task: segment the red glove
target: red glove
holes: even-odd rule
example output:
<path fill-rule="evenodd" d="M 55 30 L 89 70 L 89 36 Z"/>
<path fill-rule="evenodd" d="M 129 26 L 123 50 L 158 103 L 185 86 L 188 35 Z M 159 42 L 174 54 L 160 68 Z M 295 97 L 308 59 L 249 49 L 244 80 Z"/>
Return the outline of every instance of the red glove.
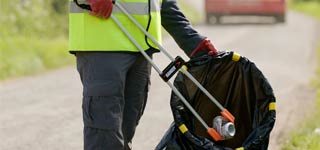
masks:
<path fill-rule="evenodd" d="M 90 4 L 91 8 L 91 15 L 97 16 L 98 17 L 107 19 L 108 18 L 111 16 L 113 6 L 112 1 L 113 0 L 88 0 L 86 1 Z"/>
<path fill-rule="evenodd" d="M 202 51 L 207 51 L 208 53 L 208 55 L 214 56 L 212 55 L 217 55 L 218 53 L 217 49 L 214 47 L 210 40 L 206 38 L 207 39 L 205 39 L 202 41 L 201 42 L 196 48 L 196 49 L 192 51 L 192 53 L 188 56 L 191 58 L 195 56 L 197 54 Z"/>

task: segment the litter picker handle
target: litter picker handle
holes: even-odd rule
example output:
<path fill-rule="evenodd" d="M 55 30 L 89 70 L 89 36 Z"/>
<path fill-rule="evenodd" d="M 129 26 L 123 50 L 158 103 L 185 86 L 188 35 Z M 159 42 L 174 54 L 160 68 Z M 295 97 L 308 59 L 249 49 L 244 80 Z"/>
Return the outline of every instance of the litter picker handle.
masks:
<path fill-rule="evenodd" d="M 166 83 L 179 69 L 180 71 L 180 67 L 181 69 L 185 63 L 185 61 L 179 56 L 177 56 L 174 61 L 173 61 L 164 69 L 160 75 L 160 76 Z"/>

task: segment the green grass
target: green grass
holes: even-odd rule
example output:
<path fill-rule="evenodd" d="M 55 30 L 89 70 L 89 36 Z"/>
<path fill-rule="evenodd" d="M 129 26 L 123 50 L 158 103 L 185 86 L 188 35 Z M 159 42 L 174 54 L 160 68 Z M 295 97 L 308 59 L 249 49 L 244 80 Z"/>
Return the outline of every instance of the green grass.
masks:
<path fill-rule="evenodd" d="M 307 2 L 294 2 L 290 1 L 289 3 L 289 7 L 294 10 L 302 12 L 306 14 L 308 14 L 317 18 L 320 19 L 320 2 L 311 1 Z"/>
<path fill-rule="evenodd" d="M 316 89 L 317 92 L 315 108 L 316 108 L 310 117 L 305 119 L 305 121 L 298 126 L 293 132 L 291 137 L 288 142 L 286 142 L 282 148 L 284 150 L 319 150 L 320 148 L 320 133 L 315 133 L 316 129 L 320 130 L 320 75 L 320 41 L 317 43 L 319 44 L 319 48 L 317 50 L 317 76 L 313 81 L 312 79 L 313 85 Z M 291 2 L 289 6 L 293 9 L 297 11 L 299 11 L 308 14 L 317 18 L 318 18 L 320 22 L 320 3 L 312 2 L 305 2 L 295 3 Z"/>
<path fill-rule="evenodd" d="M 299 127 L 295 129 L 295 130 L 289 141 L 284 145 L 282 149 L 285 150 L 319 150 L 320 148 L 320 133 L 316 133 L 315 131 L 316 129 L 320 130 L 320 110 L 318 109 L 317 109 L 310 118 L 308 118 L 302 123 L 301 123 Z M 320 108 L 320 91 L 318 88 L 317 96 L 316 107 Z"/>
<path fill-rule="evenodd" d="M 29 75 L 45 71 L 51 69 L 63 66 L 70 64 L 74 61 L 72 55 L 69 54 L 67 50 L 67 39 L 64 37 L 51 38 L 47 39 L 43 38 L 32 37 L 20 36 L 22 37 L 13 36 L 15 37 L 10 37 L 0 40 L 0 76 L 0 80 L 15 77 Z"/>
<path fill-rule="evenodd" d="M 26 1 L 16 0 L 1 0 L 0 5 L 0 14 L 6 14 L 0 16 L 0 80 L 39 73 L 47 70 L 52 69 L 70 64 L 74 61 L 72 55 L 68 54 L 67 47 L 68 20 L 67 7 L 68 1 L 45 0 L 47 1 L 39 0 Z"/>

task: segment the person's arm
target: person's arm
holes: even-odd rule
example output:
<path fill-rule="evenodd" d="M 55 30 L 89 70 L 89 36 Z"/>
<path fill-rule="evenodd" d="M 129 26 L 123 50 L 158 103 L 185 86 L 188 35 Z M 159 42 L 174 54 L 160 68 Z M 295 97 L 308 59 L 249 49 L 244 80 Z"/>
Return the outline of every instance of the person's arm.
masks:
<path fill-rule="evenodd" d="M 176 0 L 163 0 L 161 10 L 161 17 L 162 25 L 166 30 L 174 39 L 181 49 L 183 49 L 186 54 L 190 57 L 190 55 L 195 49 L 200 48 L 206 47 L 206 46 L 202 44 L 206 43 L 205 41 L 206 37 L 201 35 L 195 30 L 193 28 L 189 21 L 186 18 L 177 5 L 177 4 Z"/>

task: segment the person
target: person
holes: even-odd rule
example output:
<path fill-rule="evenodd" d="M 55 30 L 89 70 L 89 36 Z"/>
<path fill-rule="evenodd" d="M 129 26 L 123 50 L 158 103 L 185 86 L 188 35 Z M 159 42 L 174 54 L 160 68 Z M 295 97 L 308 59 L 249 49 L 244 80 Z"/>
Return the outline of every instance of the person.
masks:
<path fill-rule="evenodd" d="M 83 87 L 83 95 L 82 106 L 84 129 L 84 150 L 131 150 L 131 142 L 135 133 L 135 130 L 144 111 L 147 100 L 148 89 L 150 82 L 151 65 L 122 32 L 116 24 L 109 18 L 111 14 L 117 17 L 147 53 L 151 58 L 154 53 L 158 52 L 158 47 L 152 42 L 128 20 L 120 10 L 113 6 L 113 0 L 90 0 L 84 1 L 80 4 L 75 0 L 70 0 L 69 28 L 69 51 L 76 56 L 77 67 Z M 174 39 L 181 49 L 190 57 L 198 57 L 209 52 L 217 55 L 217 51 L 206 37 L 201 35 L 193 29 L 190 23 L 179 9 L 176 0 L 116 0 L 121 3 L 129 12 L 157 41 L 161 42 L 161 24 Z M 87 11 L 77 6 L 90 6 L 91 11 Z"/>

